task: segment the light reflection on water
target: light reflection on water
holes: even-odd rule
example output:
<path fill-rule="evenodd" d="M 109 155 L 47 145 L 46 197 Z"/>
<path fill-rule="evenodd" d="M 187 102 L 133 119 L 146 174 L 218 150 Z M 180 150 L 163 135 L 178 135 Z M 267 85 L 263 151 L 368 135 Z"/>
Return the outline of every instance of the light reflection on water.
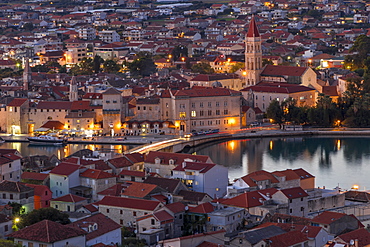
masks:
<path fill-rule="evenodd" d="M 134 145 L 106 145 L 84 144 L 68 144 L 64 146 L 57 146 L 35 145 L 31 145 L 28 143 L 7 142 L 0 144 L 0 149 L 4 148 L 5 149 L 17 149 L 23 156 L 36 155 L 46 155 L 51 156 L 49 155 L 55 154 L 59 159 L 70 155 L 82 149 L 89 149 L 94 151 L 101 149 L 114 149 L 118 153 L 122 153 L 136 146 Z"/>
<path fill-rule="evenodd" d="M 257 170 L 262 170 L 271 171 L 288 169 L 303 168 L 316 177 L 316 186 L 333 188 L 338 185 L 344 189 L 349 189 L 355 184 L 359 184 L 360 189 L 370 189 L 370 180 L 367 178 L 370 171 L 370 138 L 364 137 L 360 138 L 356 137 L 299 137 L 297 138 L 266 138 L 242 140 L 234 140 L 200 147 L 189 151 L 189 153 L 195 152 L 200 155 L 209 155 L 214 162 L 225 166 L 229 168 L 229 175 L 230 181 Z"/>

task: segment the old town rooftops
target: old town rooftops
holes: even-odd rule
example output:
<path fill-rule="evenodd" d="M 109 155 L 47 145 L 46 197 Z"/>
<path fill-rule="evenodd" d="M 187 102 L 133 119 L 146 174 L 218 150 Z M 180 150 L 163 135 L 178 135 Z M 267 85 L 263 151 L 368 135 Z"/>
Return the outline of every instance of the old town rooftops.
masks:
<path fill-rule="evenodd" d="M 34 224 L 20 230 L 11 234 L 7 235 L 9 237 L 34 241 L 45 243 L 52 243 L 86 234 L 86 232 L 81 229 L 64 225 L 48 220 L 44 220 Z"/>

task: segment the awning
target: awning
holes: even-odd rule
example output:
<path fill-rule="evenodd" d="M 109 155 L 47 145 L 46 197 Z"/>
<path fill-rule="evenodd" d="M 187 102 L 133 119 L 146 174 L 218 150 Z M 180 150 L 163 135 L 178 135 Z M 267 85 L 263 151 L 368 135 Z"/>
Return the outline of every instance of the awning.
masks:
<path fill-rule="evenodd" d="M 33 130 L 36 132 L 45 132 L 51 130 L 48 128 L 41 128 L 43 127 Z"/>

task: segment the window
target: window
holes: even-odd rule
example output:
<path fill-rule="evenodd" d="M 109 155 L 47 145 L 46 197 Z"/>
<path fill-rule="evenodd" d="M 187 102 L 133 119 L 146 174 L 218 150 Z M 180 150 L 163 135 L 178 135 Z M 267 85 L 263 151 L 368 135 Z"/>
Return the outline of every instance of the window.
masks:
<path fill-rule="evenodd" d="M 123 210 L 120 210 L 120 214 L 123 214 Z"/>
<path fill-rule="evenodd" d="M 3 193 L 3 199 L 6 199 L 6 195 L 7 194 Z"/>
<path fill-rule="evenodd" d="M 200 107 L 203 107 L 203 103 L 200 103 Z"/>
<path fill-rule="evenodd" d="M 155 220 L 153 219 L 151 219 L 151 225 L 155 225 Z"/>
<path fill-rule="evenodd" d="M 146 110 L 146 106 L 145 107 L 144 105 L 143 110 Z"/>
<path fill-rule="evenodd" d="M 216 115 L 220 115 L 220 110 L 216 110 Z"/>
<path fill-rule="evenodd" d="M 195 103 L 191 103 L 191 107 L 194 108 L 195 108 Z"/>
<path fill-rule="evenodd" d="M 212 103 L 210 102 L 208 102 L 208 107 L 212 107 Z"/>
<path fill-rule="evenodd" d="M 6 233 L 9 229 L 9 226 L 7 225 L 4 226 L 4 230 Z"/>
<path fill-rule="evenodd" d="M 58 209 L 58 205 L 55 205 L 55 208 Z"/>
<path fill-rule="evenodd" d="M 226 100 L 224 103 L 224 106 L 227 106 L 228 104 Z"/>
<path fill-rule="evenodd" d="M 212 114 L 212 110 L 208 110 L 208 116 L 211 116 Z"/>
<path fill-rule="evenodd" d="M 140 106 L 138 106 L 137 109 L 140 110 Z"/>
<path fill-rule="evenodd" d="M 135 216 L 136 218 L 137 214 L 136 211 L 133 211 L 133 216 Z"/>
<path fill-rule="evenodd" d="M 192 117 L 196 117 L 196 111 L 191 111 L 191 115 Z"/>
<path fill-rule="evenodd" d="M 28 247 L 34 247 L 34 244 L 30 242 L 28 242 Z"/>
<path fill-rule="evenodd" d="M 180 118 L 185 118 L 186 116 L 186 112 L 180 112 L 179 115 Z"/>
<path fill-rule="evenodd" d="M 216 102 L 216 107 L 219 107 L 220 105 L 220 103 L 218 102 Z"/>
<path fill-rule="evenodd" d="M 67 209 L 67 211 L 70 212 L 70 206 L 68 204 Z"/>
<path fill-rule="evenodd" d="M 47 247 L 47 245 L 45 244 L 39 244 L 39 247 Z"/>
<path fill-rule="evenodd" d="M 106 209 L 106 213 L 109 213 L 109 209 Z"/>
<path fill-rule="evenodd" d="M 13 194 L 10 194 L 10 199 L 13 199 Z"/>
<path fill-rule="evenodd" d="M 304 211 L 304 207 L 301 207 L 301 211 Z"/>
<path fill-rule="evenodd" d="M 110 103 L 110 101 L 106 101 L 106 103 Z"/>
<path fill-rule="evenodd" d="M 123 221 L 124 220 L 120 219 L 120 224 L 123 225 Z"/>
<path fill-rule="evenodd" d="M 224 115 L 227 115 L 228 114 L 228 110 L 226 108 L 224 111 Z"/>
<path fill-rule="evenodd" d="M 288 210 L 291 212 L 289 213 L 292 213 L 292 209 Z"/>
<path fill-rule="evenodd" d="M 9 168 L 11 168 L 12 164 L 10 162 L 9 164 Z"/>

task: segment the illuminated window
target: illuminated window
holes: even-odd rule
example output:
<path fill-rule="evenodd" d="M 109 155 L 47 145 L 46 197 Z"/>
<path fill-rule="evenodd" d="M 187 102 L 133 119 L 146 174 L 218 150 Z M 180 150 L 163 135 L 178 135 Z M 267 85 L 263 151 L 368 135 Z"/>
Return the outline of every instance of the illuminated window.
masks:
<path fill-rule="evenodd" d="M 13 108 L 11 107 L 9 107 L 9 111 L 12 112 L 13 110 Z"/>
<path fill-rule="evenodd" d="M 77 120 L 77 123 L 80 123 L 80 120 Z"/>
<path fill-rule="evenodd" d="M 186 112 L 180 112 L 179 115 L 180 118 L 185 118 L 186 116 Z"/>
<path fill-rule="evenodd" d="M 192 117 L 196 117 L 196 111 L 191 111 L 191 115 Z"/>

